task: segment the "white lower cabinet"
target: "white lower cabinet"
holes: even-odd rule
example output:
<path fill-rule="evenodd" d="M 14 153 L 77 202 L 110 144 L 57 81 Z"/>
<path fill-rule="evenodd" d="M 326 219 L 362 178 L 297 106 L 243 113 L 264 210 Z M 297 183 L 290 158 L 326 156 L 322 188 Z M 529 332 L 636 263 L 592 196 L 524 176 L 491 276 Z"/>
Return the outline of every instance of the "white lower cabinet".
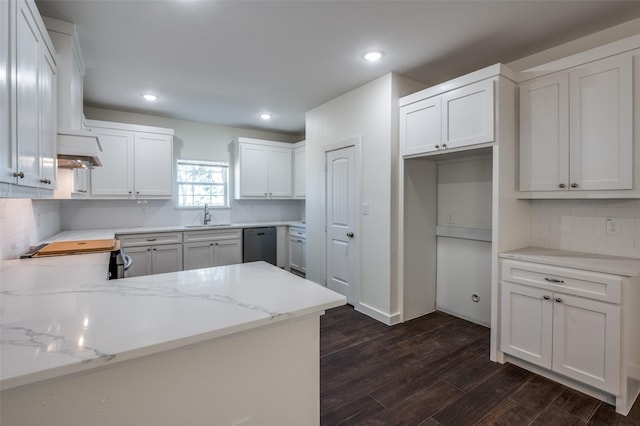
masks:
<path fill-rule="evenodd" d="M 577 382 L 579 390 L 592 389 L 615 397 L 617 411 L 626 414 L 640 390 L 635 371 L 640 360 L 640 341 L 637 334 L 639 292 L 637 279 L 545 264 L 512 260 L 502 260 L 500 350 L 512 361 L 523 360 L 525 369 L 530 363 L 547 370 L 550 376 L 570 386 Z"/>
<path fill-rule="evenodd" d="M 291 227 L 289 231 L 289 244 L 288 248 L 289 254 L 289 268 L 299 272 L 306 273 L 306 255 L 305 251 L 306 241 L 306 231 L 304 228 L 296 227 Z"/>
<path fill-rule="evenodd" d="M 522 285 L 503 282 L 502 351 L 527 361 L 611 393 L 617 393 L 619 388 L 620 354 L 620 306 L 612 304 Z"/>
<path fill-rule="evenodd" d="M 119 235 L 118 238 L 127 255 L 131 257 L 132 261 L 132 265 L 125 275 L 128 277 L 132 277 L 180 271 L 183 270 L 183 254 L 182 233 L 178 232 L 167 232 L 169 233 Z"/>
<path fill-rule="evenodd" d="M 184 233 L 184 270 L 187 270 L 242 263 L 242 243 L 241 230 L 237 229 L 229 230 L 195 231 Z"/>

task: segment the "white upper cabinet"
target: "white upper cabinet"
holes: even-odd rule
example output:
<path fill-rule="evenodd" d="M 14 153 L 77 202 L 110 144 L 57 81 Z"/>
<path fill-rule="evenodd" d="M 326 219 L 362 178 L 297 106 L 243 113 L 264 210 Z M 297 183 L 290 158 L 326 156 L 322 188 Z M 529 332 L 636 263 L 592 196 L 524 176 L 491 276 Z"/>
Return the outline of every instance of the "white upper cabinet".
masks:
<path fill-rule="evenodd" d="M 634 88 L 634 74 L 633 53 L 626 53 L 599 60 L 533 79 L 521 84 L 519 88 L 520 100 L 520 134 L 519 189 L 523 198 L 607 198 L 640 196 L 640 179 L 634 180 L 634 162 L 638 161 L 633 132 L 634 96 L 638 99 L 638 88 Z"/>
<path fill-rule="evenodd" d="M 173 130 L 153 127 L 88 120 L 87 123 L 100 138 L 103 151 L 100 156 L 103 166 L 91 170 L 90 182 L 91 190 L 91 198 L 170 198 L 172 194 L 173 182 Z"/>
<path fill-rule="evenodd" d="M 570 83 L 569 93 L 570 101 L 570 159 L 569 164 L 571 189 L 590 190 L 632 189 L 633 159 L 633 58 L 629 55 L 605 59 L 576 69 L 569 73 Z"/>
<path fill-rule="evenodd" d="M 400 151 L 402 156 L 410 156 L 424 154 L 431 154 L 452 149 L 457 149 L 495 142 L 495 113 L 494 106 L 495 92 L 494 85 L 500 74 L 507 71 L 502 65 L 498 64 L 458 78 L 434 87 L 426 89 L 400 99 Z"/>
<path fill-rule="evenodd" d="M 304 199 L 306 195 L 306 144 L 303 142 L 296 143 L 293 152 L 293 194 L 294 198 Z"/>
<path fill-rule="evenodd" d="M 414 103 L 402 108 L 400 118 L 400 138 L 402 145 L 403 155 L 409 155 L 418 154 L 426 152 L 436 151 L 442 143 L 442 130 L 441 97 L 437 96 Z"/>
<path fill-rule="evenodd" d="M 293 195 L 293 182 L 292 178 L 293 168 L 293 145 L 285 143 L 265 141 L 240 137 L 234 144 L 234 165 L 235 189 L 234 193 L 236 199 L 290 199 Z"/>
<path fill-rule="evenodd" d="M 494 140 L 494 80 L 487 80 L 445 93 L 442 97 L 442 144 L 441 149 L 452 148 L 491 142 Z"/>
<path fill-rule="evenodd" d="M 520 191 L 552 191 L 565 189 L 569 180 L 569 124 L 568 75 L 563 74 L 544 77 L 520 86 Z"/>
<path fill-rule="evenodd" d="M 0 182 L 13 183 L 17 180 L 13 175 L 17 170 L 16 141 L 12 134 L 13 128 L 11 109 L 12 109 L 13 88 L 14 86 L 11 79 L 12 71 L 10 56 L 11 48 L 11 42 L 10 31 L 6 30 L 13 27 L 13 19 L 11 19 L 14 15 L 11 11 L 13 3 L 6 1 L 1 1 L 0 4 Z"/>

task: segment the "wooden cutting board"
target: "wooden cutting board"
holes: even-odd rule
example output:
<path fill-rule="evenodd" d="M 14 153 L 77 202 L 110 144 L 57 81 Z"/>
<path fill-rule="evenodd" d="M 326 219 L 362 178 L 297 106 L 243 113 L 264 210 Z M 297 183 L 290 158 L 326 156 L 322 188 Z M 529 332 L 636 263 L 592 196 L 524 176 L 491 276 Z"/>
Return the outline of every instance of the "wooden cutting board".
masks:
<path fill-rule="evenodd" d="M 41 249 L 35 256 L 50 256 L 85 253 L 102 252 L 116 250 L 120 243 L 114 239 L 103 239 L 101 240 L 86 240 L 74 241 L 54 242 Z"/>

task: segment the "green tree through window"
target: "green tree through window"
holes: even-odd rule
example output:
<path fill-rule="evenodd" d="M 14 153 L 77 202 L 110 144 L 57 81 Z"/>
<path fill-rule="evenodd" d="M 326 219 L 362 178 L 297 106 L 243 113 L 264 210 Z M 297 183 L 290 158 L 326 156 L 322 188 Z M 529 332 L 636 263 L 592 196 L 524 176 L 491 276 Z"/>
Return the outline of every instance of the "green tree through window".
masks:
<path fill-rule="evenodd" d="M 207 204 L 212 207 L 228 207 L 228 163 L 188 160 L 178 159 L 177 166 L 178 202 L 178 206 L 183 207 L 194 207 L 203 206 Z"/>

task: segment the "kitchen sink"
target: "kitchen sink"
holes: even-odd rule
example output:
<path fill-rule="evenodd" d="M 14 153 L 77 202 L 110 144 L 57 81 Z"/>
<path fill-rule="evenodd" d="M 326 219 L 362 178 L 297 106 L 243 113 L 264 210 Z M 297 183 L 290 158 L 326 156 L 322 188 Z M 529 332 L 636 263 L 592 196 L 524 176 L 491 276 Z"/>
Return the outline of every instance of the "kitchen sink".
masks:
<path fill-rule="evenodd" d="M 224 224 L 220 224 L 194 225 L 187 225 L 183 227 L 190 229 L 204 228 L 208 228 L 223 227 L 232 226 L 232 224 L 226 223 Z"/>

